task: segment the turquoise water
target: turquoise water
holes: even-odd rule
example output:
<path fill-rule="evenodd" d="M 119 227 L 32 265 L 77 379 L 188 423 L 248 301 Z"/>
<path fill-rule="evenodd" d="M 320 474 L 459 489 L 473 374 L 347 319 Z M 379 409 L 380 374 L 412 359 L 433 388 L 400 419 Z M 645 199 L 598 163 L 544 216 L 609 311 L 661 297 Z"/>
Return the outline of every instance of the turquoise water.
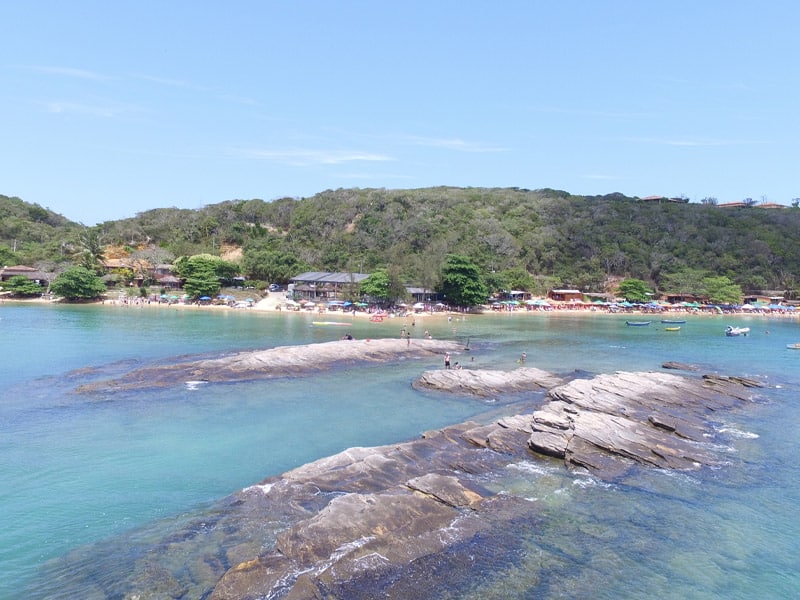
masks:
<path fill-rule="evenodd" d="M 211 354 L 331 340 L 350 330 L 357 338 L 396 336 L 405 324 L 419 337 L 426 328 L 437 338 L 457 338 L 471 349 L 455 359 L 467 365 L 510 370 L 524 351 L 529 365 L 556 372 L 658 369 L 664 361 L 695 363 L 710 371 L 763 377 L 770 385 L 750 412 L 722 417 L 732 437 L 729 467 L 691 475 L 644 471 L 636 485 L 615 486 L 568 474 L 551 462 L 515 465 L 496 487 L 537 503 L 538 526 L 522 533 L 518 564 L 486 565 L 456 597 L 492 598 L 533 597 L 785 598 L 800 588 L 800 523 L 793 512 L 800 503 L 800 472 L 793 454 L 798 445 L 800 351 L 786 349 L 787 343 L 800 341 L 799 321 L 746 317 L 694 317 L 678 332 L 665 332 L 657 321 L 645 328 L 625 327 L 624 318 L 601 315 L 489 315 L 447 319 L 388 320 L 380 325 L 357 319 L 350 327 L 314 327 L 312 315 L 99 306 L 68 307 L 6 304 L 0 306 L 0 362 L 3 366 L 0 399 L 0 599 L 45 597 L 49 563 L 72 550 L 104 539 L 124 538 L 133 530 L 199 511 L 217 499 L 267 477 L 348 447 L 384 444 L 409 439 L 423 431 L 484 414 L 493 403 L 414 392 L 408 384 L 421 370 L 439 366 L 438 361 L 410 360 L 387 366 L 360 366 L 306 378 L 85 396 L 74 393 L 76 385 L 154 362 L 195 353 Z M 726 338 L 722 332 L 728 323 L 753 328 L 749 337 Z"/>

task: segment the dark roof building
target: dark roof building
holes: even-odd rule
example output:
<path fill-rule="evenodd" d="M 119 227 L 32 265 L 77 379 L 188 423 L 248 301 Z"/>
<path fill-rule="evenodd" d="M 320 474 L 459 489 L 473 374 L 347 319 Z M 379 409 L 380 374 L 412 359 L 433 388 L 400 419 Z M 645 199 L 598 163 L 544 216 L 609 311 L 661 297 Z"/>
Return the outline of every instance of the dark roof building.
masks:
<path fill-rule="evenodd" d="M 324 298 L 331 299 L 337 299 L 346 292 L 352 294 L 356 293 L 359 283 L 369 277 L 369 274 L 342 272 L 304 272 L 290 279 L 292 283 L 292 289 L 303 298 L 314 299 Z"/>
<path fill-rule="evenodd" d="M 42 285 L 47 285 L 49 281 L 48 275 L 32 267 L 19 265 L 15 266 L 7 266 L 0 270 L 0 281 L 6 281 L 15 276 L 23 276 Z"/>

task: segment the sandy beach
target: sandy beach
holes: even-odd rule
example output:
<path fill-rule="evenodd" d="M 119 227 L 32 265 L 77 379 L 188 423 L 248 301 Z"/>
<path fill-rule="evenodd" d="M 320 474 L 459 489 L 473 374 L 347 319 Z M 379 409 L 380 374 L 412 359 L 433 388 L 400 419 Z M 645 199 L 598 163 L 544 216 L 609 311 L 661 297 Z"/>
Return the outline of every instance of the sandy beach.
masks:
<path fill-rule="evenodd" d="M 435 311 L 397 311 L 389 312 L 373 308 L 366 310 L 330 310 L 320 305 L 308 309 L 288 304 L 283 293 L 277 294 L 272 293 L 246 306 L 241 302 L 234 306 L 222 303 L 187 303 L 180 301 L 163 302 L 156 298 L 108 296 L 100 300 L 86 303 L 129 308 L 141 308 L 193 310 L 219 310 L 252 311 L 290 315 L 309 314 L 332 317 L 380 320 L 389 318 L 422 319 L 457 319 L 469 316 L 479 316 L 483 314 L 504 315 L 511 317 L 540 316 L 544 315 L 555 318 L 563 315 L 576 316 L 626 315 L 644 320 L 677 319 L 694 317 L 726 315 L 797 319 L 800 315 L 800 311 L 788 306 L 778 310 L 764 307 L 749 307 L 744 309 L 720 311 L 714 307 L 701 307 L 697 308 L 680 306 L 666 307 L 662 310 L 643 310 L 639 307 L 612 311 L 606 306 L 552 301 L 549 308 L 536 307 L 531 309 L 524 306 L 510 307 L 503 310 L 494 310 L 488 306 L 465 311 L 444 309 Z M 12 298 L 4 294 L 0 299 L 0 303 L 64 303 L 60 299 L 38 298 Z"/>

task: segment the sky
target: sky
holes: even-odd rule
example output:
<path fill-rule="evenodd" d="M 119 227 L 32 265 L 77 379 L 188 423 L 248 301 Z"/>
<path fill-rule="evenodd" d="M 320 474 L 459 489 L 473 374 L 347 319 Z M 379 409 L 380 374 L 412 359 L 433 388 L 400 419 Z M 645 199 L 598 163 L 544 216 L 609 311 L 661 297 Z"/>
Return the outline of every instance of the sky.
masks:
<path fill-rule="evenodd" d="M 800 1 L 677 0 L 670 2 L 590 0 L 424 1 L 118 0 L 0 1 L 3 34 L 0 61 L 0 193 L 44 206 L 86 226 L 162 207 L 196 208 L 232 199 L 303 197 L 334 188 L 417 188 L 431 186 L 553 188 L 584 195 L 607 194 L 684 196 L 695 202 L 710 196 L 722 203 L 750 198 L 785 204 L 800 196 L 798 142 L 800 138 Z"/>

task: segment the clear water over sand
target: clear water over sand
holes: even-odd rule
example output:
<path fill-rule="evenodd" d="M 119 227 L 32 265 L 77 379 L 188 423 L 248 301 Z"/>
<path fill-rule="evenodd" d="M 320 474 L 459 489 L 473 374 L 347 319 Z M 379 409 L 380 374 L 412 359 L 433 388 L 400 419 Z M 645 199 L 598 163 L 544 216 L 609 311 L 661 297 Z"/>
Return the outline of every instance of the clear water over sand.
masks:
<path fill-rule="evenodd" d="M 90 395 L 74 394 L 76 385 L 148 364 L 196 353 L 212 354 L 338 339 L 347 330 L 357 338 L 397 336 L 405 325 L 419 338 L 427 328 L 434 337 L 457 339 L 471 348 L 455 359 L 466 365 L 510 370 L 524 351 L 529 365 L 556 372 L 658 369 L 664 361 L 691 362 L 723 373 L 765 377 L 771 385 L 751 412 L 721 416 L 732 433 L 730 468 L 691 474 L 643 472 L 635 485 L 614 486 L 566 473 L 553 461 L 534 461 L 514 466 L 496 489 L 536 500 L 536 526 L 521 532 L 517 561 L 478 568 L 469 590 L 460 589 L 457 597 L 492 598 L 622 597 L 701 598 L 789 597 L 800 585 L 798 557 L 800 478 L 794 455 L 798 444 L 800 351 L 786 349 L 786 344 L 800 341 L 800 326 L 796 319 L 690 317 L 680 332 L 666 332 L 656 319 L 648 328 L 625 327 L 624 318 L 605 315 L 495 315 L 440 318 L 391 319 L 378 324 L 355 318 L 351 327 L 313 325 L 317 315 L 90 306 L 72 307 L 0 304 L 3 377 L 0 394 L 0 565 L 0 598 L 28 598 L 52 589 L 53 565 L 61 555 L 101 540 L 116 539 L 122 549 L 127 535 L 197 513 L 219 498 L 271 475 L 351 446 L 377 445 L 410 439 L 425 430 L 483 415 L 496 407 L 490 402 L 414 392 L 409 383 L 423 369 L 440 367 L 439 360 L 408 360 L 389 365 L 353 367 L 307 377 L 244 383 Z M 748 338 L 725 338 L 723 328 L 729 323 L 753 328 Z"/>

